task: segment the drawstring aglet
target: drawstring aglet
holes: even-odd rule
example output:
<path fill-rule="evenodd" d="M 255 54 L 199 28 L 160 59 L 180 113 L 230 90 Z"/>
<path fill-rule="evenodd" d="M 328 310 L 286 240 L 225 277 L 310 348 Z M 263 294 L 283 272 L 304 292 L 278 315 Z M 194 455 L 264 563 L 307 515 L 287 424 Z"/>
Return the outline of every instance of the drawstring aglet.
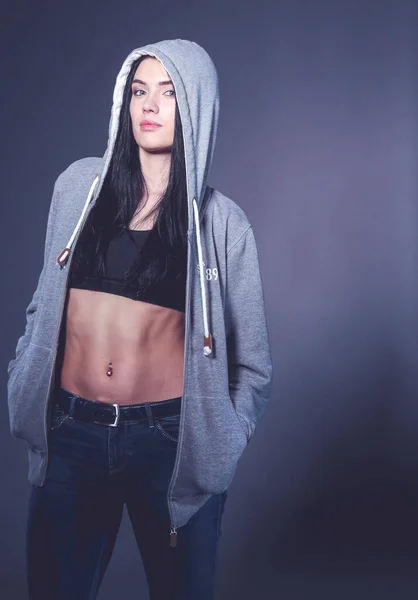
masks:
<path fill-rule="evenodd" d="M 203 348 L 205 357 L 206 356 L 210 356 L 208 355 L 212 354 L 212 343 L 213 339 L 212 338 L 212 334 L 209 332 L 208 336 L 204 336 L 204 348 Z"/>
<path fill-rule="evenodd" d="M 177 533 L 175 528 L 173 527 L 170 532 L 170 547 L 174 548 L 177 544 Z"/>
<path fill-rule="evenodd" d="M 57 258 L 57 262 L 60 266 L 62 268 L 64 267 L 69 257 L 71 251 L 70 248 L 66 247 L 59 255 Z"/>

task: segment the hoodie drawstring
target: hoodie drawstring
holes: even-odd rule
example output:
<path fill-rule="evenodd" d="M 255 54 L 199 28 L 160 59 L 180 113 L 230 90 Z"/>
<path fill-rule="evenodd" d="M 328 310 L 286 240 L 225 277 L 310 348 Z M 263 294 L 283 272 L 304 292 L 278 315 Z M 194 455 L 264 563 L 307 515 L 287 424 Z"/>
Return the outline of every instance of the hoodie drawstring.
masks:
<path fill-rule="evenodd" d="M 201 295 L 204 326 L 204 344 L 203 349 L 205 357 L 211 355 L 212 351 L 212 336 L 209 331 L 208 322 L 207 310 L 206 293 L 204 279 L 204 274 L 202 252 L 200 232 L 200 225 L 198 208 L 196 200 L 194 197 L 193 203 L 195 223 L 198 254 L 198 259 L 200 278 Z"/>
<path fill-rule="evenodd" d="M 66 246 L 62 251 L 57 258 L 57 262 L 62 269 L 64 267 L 69 257 L 71 251 L 71 247 L 79 229 L 81 225 L 83 218 L 88 207 L 94 192 L 96 186 L 100 176 L 96 176 L 91 186 L 82 212 L 79 219 L 69 240 Z"/>
<path fill-rule="evenodd" d="M 199 213 L 196 200 L 194 197 L 193 204 L 197 243 L 201 294 L 204 328 L 204 340 L 203 351 L 205 356 L 210 356 L 212 353 L 212 334 L 209 332 L 206 293 L 204 278 L 204 273 L 200 229 Z M 100 176 L 96 176 L 91 186 L 88 194 L 80 217 L 66 246 L 57 257 L 57 262 L 60 267 L 64 268 L 71 253 L 72 245 L 83 220 L 86 211 L 89 205 Z"/>

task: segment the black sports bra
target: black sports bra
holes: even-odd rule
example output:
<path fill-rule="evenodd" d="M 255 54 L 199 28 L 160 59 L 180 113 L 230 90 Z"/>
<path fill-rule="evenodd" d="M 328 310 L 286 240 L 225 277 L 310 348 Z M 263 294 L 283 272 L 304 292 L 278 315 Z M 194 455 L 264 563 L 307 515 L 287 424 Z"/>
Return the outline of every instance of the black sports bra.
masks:
<path fill-rule="evenodd" d="M 185 308 L 185 286 L 186 280 L 185 272 L 178 273 L 169 270 L 164 279 L 144 292 L 124 289 L 124 276 L 144 244 L 151 230 L 138 230 L 124 229 L 122 233 L 110 242 L 105 261 L 106 271 L 103 277 L 99 275 L 92 277 L 84 275 L 81 267 L 77 270 L 71 266 L 69 276 L 69 288 L 85 289 L 110 293 L 127 297 L 132 299 L 150 303 L 184 312 Z"/>

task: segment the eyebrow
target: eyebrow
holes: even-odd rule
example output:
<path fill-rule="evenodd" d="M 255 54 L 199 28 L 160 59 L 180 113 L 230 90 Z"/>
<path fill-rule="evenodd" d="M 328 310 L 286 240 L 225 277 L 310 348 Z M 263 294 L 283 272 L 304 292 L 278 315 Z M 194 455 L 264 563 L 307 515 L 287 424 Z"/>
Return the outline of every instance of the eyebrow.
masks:
<path fill-rule="evenodd" d="M 169 85 L 173 85 L 173 82 L 170 80 L 165 80 L 167 81 L 162 81 L 158 82 L 158 85 L 161 86 Z M 145 86 L 147 85 L 145 82 L 139 79 L 134 79 L 132 83 L 138 83 Z"/>

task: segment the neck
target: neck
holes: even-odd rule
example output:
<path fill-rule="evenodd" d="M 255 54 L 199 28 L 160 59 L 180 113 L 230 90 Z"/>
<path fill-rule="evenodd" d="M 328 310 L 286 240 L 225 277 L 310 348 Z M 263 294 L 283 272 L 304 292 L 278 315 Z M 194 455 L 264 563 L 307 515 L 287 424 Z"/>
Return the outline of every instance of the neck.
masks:
<path fill-rule="evenodd" d="M 153 153 L 148 152 L 140 148 L 139 151 L 139 158 L 142 172 L 146 185 L 149 197 L 160 197 L 164 194 L 167 187 L 171 163 L 171 152 Z"/>

